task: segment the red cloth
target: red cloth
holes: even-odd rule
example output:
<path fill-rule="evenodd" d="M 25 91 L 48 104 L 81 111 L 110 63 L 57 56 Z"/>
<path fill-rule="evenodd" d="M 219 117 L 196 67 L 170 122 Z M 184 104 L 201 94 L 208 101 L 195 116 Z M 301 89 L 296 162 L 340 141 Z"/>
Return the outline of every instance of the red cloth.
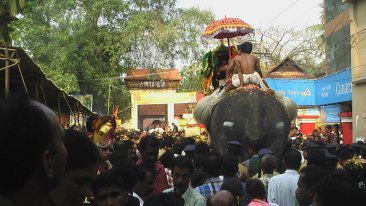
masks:
<path fill-rule="evenodd" d="M 160 164 L 156 162 L 154 165 L 156 173 L 154 185 L 154 193 L 157 194 L 161 193 L 162 192 L 167 189 L 169 189 L 169 187 L 166 174 L 164 167 Z M 142 163 L 141 159 L 139 159 L 136 164 L 139 165 L 143 164 Z"/>
<path fill-rule="evenodd" d="M 269 203 L 266 202 L 262 200 L 257 199 L 253 199 L 248 205 L 249 206 L 269 206 Z"/>

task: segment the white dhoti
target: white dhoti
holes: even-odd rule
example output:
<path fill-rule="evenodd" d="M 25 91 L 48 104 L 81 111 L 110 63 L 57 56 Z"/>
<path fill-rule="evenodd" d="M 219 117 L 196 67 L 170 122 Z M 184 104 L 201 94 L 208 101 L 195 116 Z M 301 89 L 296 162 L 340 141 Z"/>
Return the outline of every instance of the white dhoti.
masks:
<path fill-rule="evenodd" d="M 256 72 L 255 72 L 251 74 L 243 74 L 243 84 L 247 84 L 251 83 L 255 84 L 260 85 L 260 86 L 264 91 L 268 90 L 268 89 L 264 83 L 263 83 L 262 79 L 258 73 Z M 234 74 L 232 77 L 232 82 L 233 86 L 237 87 L 241 86 L 240 83 L 239 76 L 238 74 Z"/>

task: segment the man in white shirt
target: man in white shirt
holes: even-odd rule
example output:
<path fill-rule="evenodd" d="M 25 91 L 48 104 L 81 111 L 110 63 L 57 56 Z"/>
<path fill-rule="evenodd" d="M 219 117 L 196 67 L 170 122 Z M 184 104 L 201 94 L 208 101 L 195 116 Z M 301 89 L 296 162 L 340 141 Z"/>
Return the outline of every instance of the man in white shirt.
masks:
<path fill-rule="evenodd" d="M 193 161 L 189 158 L 181 156 L 176 158 L 173 161 L 172 173 L 174 188 L 168 189 L 163 192 L 166 193 L 175 193 L 176 196 L 179 197 L 183 198 L 184 202 L 184 206 L 205 206 L 205 199 L 200 193 L 196 191 L 190 186 L 190 182 L 192 177 L 194 167 L 193 165 Z"/>
<path fill-rule="evenodd" d="M 285 154 L 284 161 L 286 168 L 285 173 L 277 176 L 272 177 L 269 181 L 268 186 L 268 202 L 277 204 L 281 206 L 295 206 L 296 202 L 295 192 L 297 188 L 297 184 L 299 177 L 298 171 L 301 165 L 301 155 L 299 151 L 292 149 Z"/>

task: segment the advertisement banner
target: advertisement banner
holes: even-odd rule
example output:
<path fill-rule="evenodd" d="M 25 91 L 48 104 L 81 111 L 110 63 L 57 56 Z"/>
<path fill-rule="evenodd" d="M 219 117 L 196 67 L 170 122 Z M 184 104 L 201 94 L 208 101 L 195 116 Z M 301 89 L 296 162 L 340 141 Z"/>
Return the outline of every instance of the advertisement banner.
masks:
<path fill-rule="evenodd" d="M 340 121 L 340 120 L 339 116 L 338 116 L 341 111 L 341 109 L 340 105 L 329 105 L 327 106 L 321 106 L 320 109 L 320 115 L 321 123 L 339 123 Z"/>

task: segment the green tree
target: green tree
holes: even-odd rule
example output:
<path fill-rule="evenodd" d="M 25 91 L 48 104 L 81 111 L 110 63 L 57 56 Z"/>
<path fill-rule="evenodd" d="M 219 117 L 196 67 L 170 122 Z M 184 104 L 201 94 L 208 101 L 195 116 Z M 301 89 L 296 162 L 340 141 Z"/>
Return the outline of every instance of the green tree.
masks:
<path fill-rule="evenodd" d="M 180 73 L 182 80 L 180 81 L 180 85 L 178 86 L 177 91 L 182 92 L 203 92 L 203 85 L 204 79 L 202 75 L 201 74 L 201 61 L 197 61 L 197 62 L 183 68 Z"/>
<path fill-rule="evenodd" d="M 163 68 L 175 66 L 177 60 L 189 64 L 198 58 L 202 48 L 200 36 L 204 26 L 213 19 L 212 13 L 195 9 L 177 9 L 175 0 L 134 0 L 130 1 L 118 0 L 62 0 L 28 0 L 22 16 L 12 23 L 13 30 L 12 35 L 16 45 L 23 47 L 28 50 L 47 75 L 68 92 L 76 94 L 93 94 L 96 111 L 106 112 L 109 87 L 111 90 L 111 104 L 118 104 L 121 109 L 129 105 L 129 94 L 119 76 L 132 68 Z M 122 116 L 127 116 L 127 112 Z"/>
<path fill-rule="evenodd" d="M 301 68 L 310 73 L 315 75 L 324 72 L 325 48 L 325 42 L 323 25 L 315 25 L 304 29 L 299 30 L 297 29 L 289 29 L 278 27 L 271 27 L 265 30 L 259 29 L 258 31 L 259 35 L 257 36 L 258 40 L 261 44 L 257 49 L 257 52 L 261 53 L 265 53 L 264 59 L 270 66 L 274 66 L 281 62 L 284 58 L 289 57 L 295 61 Z"/>
<path fill-rule="evenodd" d="M 10 35 L 9 24 L 15 20 L 16 19 L 16 15 L 21 12 L 25 5 L 25 0 L 2 0 L 0 3 L 0 43 L 2 43 L 6 45 L 11 45 L 12 41 L 11 42 Z"/>

